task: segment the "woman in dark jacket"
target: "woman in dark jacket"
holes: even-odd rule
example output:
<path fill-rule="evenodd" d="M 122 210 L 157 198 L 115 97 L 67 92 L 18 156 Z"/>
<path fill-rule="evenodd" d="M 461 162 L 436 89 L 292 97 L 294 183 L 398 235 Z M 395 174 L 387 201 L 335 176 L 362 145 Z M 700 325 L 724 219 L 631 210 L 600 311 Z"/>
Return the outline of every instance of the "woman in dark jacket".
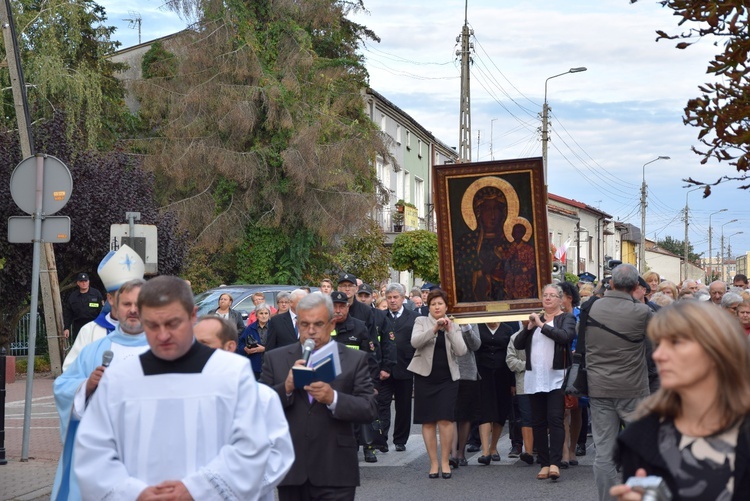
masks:
<path fill-rule="evenodd" d="M 260 303 L 254 309 L 256 320 L 245 328 L 238 340 L 237 353 L 245 356 L 250 359 L 251 367 L 257 379 L 259 380 L 262 368 L 263 355 L 267 341 L 268 333 L 268 323 L 271 316 L 271 307 L 266 303 Z"/>
<path fill-rule="evenodd" d="M 651 475 L 662 477 L 671 492 L 673 500 L 750 500 L 750 370 L 750 345 L 735 317 L 708 302 L 684 301 L 662 308 L 648 324 L 648 335 L 656 347 L 653 355 L 661 380 L 661 388 L 641 404 L 637 412 L 641 418 L 628 426 L 618 439 L 618 457 L 624 478 Z M 642 499 L 642 494 L 625 485 L 617 485 L 610 490 L 611 495 L 623 501 Z"/>
<path fill-rule="evenodd" d="M 227 293 L 222 293 L 218 299 L 219 307 L 211 313 L 227 320 L 234 325 L 236 325 L 238 334 L 242 332 L 244 328 L 244 323 L 240 312 L 231 309 L 231 305 L 233 304 L 233 297 Z"/>
<path fill-rule="evenodd" d="M 524 379 L 525 392 L 530 395 L 534 444 L 538 452 L 538 457 L 542 468 L 537 475 L 538 479 L 549 479 L 557 480 L 560 476 L 560 467 L 564 437 L 563 419 L 564 415 L 564 393 L 562 387 L 565 375 L 565 369 L 571 366 L 571 344 L 576 334 L 576 320 L 572 314 L 563 312 L 562 308 L 563 292 L 559 285 L 551 284 L 544 287 L 542 299 L 544 311 L 541 315 L 534 313 L 530 315 L 528 325 L 519 334 L 514 341 L 515 348 L 526 350 L 526 371 Z"/>

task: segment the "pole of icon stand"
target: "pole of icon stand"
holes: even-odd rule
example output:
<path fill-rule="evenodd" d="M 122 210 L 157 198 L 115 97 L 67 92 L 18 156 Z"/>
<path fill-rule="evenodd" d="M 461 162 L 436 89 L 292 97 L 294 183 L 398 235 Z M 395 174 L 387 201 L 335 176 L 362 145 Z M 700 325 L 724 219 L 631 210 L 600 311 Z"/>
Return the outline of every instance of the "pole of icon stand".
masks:
<path fill-rule="evenodd" d="M 5 411 L 6 389 L 6 351 L 4 347 L 0 347 L 0 352 L 0 465 L 4 465 L 7 464 L 5 444 Z"/>

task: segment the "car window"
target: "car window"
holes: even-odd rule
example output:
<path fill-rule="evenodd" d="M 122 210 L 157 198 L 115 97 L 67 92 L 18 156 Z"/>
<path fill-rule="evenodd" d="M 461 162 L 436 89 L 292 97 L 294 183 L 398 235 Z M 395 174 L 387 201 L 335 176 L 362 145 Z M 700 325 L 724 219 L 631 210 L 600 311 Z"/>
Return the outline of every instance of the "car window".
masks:
<path fill-rule="evenodd" d="M 207 291 L 195 297 L 195 302 L 198 309 L 197 316 L 207 315 L 218 307 L 218 299 L 224 291 L 216 290 L 218 291 Z"/>
<path fill-rule="evenodd" d="M 238 310 L 244 311 L 249 314 L 253 312 L 255 307 L 252 300 L 252 293 L 244 298 L 240 301 L 235 303 L 232 308 Z"/>

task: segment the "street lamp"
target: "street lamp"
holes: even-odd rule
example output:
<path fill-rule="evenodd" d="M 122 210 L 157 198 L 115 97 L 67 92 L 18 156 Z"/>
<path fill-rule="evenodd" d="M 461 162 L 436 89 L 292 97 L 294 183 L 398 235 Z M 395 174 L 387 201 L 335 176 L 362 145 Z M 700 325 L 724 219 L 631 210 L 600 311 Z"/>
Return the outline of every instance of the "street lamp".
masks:
<path fill-rule="evenodd" d="M 574 67 L 565 72 L 549 77 L 545 80 L 543 109 L 542 118 L 542 136 L 544 181 L 546 188 L 547 184 L 547 159 L 548 137 L 548 119 L 549 107 L 547 101 L 547 82 L 551 79 L 571 73 L 575 73 L 587 71 L 587 67 Z"/>
<path fill-rule="evenodd" d="M 736 235 L 743 234 L 744 232 L 742 231 L 738 231 L 740 232 L 736 232 L 731 235 L 727 237 L 727 255 L 729 260 L 731 260 L 731 238 Z M 722 273 L 724 274 L 725 273 L 724 269 L 722 269 Z"/>
<path fill-rule="evenodd" d="M 736 218 L 732 220 L 727 222 L 721 225 L 721 280 L 725 282 L 724 269 L 724 226 L 738 221 Z"/>
<path fill-rule="evenodd" d="M 709 266 L 709 270 L 707 283 L 713 281 L 713 272 L 712 265 L 713 261 L 712 252 L 712 234 L 711 217 L 716 214 L 729 211 L 725 208 L 718 211 L 714 212 L 709 215 Z"/>
<path fill-rule="evenodd" d="M 689 250 L 689 235 L 688 231 L 689 223 L 689 212 L 688 197 L 689 193 L 703 188 L 701 187 L 697 187 L 686 192 L 686 201 L 684 215 L 685 213 L 685 228 L 684 251 L 684 273 L 681 279 L 684 280 L 688 278 L 688 274 L 689 266 L 688 268 Z"/>
<path fill-rule="evenodd" d="M 658 157 L 648 162 L 643 165 L 641 196 L 641 236 L 639 254 L 639 269 L 641 273 L 645 273 L 645 244 L 646 222 L 646 198 L 647 188 L 645 180 L 645 166 L 659 160 L 669 160 L 670 156 L 658 156 Z"/>

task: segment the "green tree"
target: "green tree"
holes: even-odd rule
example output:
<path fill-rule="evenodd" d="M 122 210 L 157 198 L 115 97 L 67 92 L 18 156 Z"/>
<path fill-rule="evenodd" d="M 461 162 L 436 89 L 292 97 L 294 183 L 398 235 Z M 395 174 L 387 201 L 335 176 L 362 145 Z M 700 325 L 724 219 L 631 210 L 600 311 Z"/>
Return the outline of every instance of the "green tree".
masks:
<path fill-rule="evenodd" d="M 374 35 L 346 18 L 347 13 L 362 4 L 327 0 L 304 2 L 173 0 L 168 6 L 197 19 L 195 26 L 149 56 L 149 68 L 167 68 L 168 72 L 154 72 L 133 87 L 141 102 L 144 135 L 130 142 L 134 149 L 147 154 L 143 165 L 155 174 L 163 205 L 175 209 L 195 245 L 209 254 L 237 252 L 236 279 L 243 281 L 299 281 L 312 275 L 311 267 L 319 271 L 325 253 L 336 254 L 332 243 L 351 232 L 377 203 L 378 185 L 373 161 L 377 154 L 388 157 L 387 145 L 374 123 L 365 115 L 361 91 L 367 84 L 367 75 L 357 50 L 361 40 Z"/>
<path fill-rule="evenodd" d="M 398 271 L 409 271 L 420 277 L 427 282 L 439 283 L 440 279 L 439 270 L 438 243 L 436 234 L 425 230 L 416 230 L 399 234 L 395 239 L 392 247 L 391 266 Z"/>
<path fill-rule="evenodd" d="M 684 241 L 675 239 L 670 236 L 667 236 L 663 239 L 657 241 L 657 247 L 661 248 L 681 257 L 684 257 Z M 688 259 L 690 263 L 695 263 L 699 261 L 703 254 L 698 254 L 694 252 L 692 244 L 688 243 Z"/>
<path fill-rule="evenodd" d="M 675 47 L 685 49 L 704 39 L 723 49 L 708 63 L 707 74 L 714 76 L 716 80 L 700 86 L 700 96 L 689 100 L 685 108 L 684 123 L 698 128 L 698 139 L 702 146 L 693 148 L 694 152 L 702 157 L 701 163 L 705 164 L 710 160 L 727 161 L 741 173 L 746 172 L 750 166 L 750 123 L 748 119 L 748 103 L 750 99 L 750 84 L 746 76 L 750 70 L 750 37 L 747 2 L 743 0 L 733 0 L 718 2 L 707 2 L 692 0 L 661 0 L 662 6 L 671 9 L 679 20 L 678 25 L 686 27 L 682 33 L 671 35 L 663 31 L 657 31 L 657 40 L 681 40 Z M 744 174 L 738 177 L 725 176 L 712 183 L 689 179 L 689 183 L 706 185 L 705 197 L 710 194 L 710 186 L 729 180 L 747 181 L 748 176 Z M 742 185 L 746 190 L 750 185 Z"/>
<path fill-rule="evenodd" d="M 63 112 L 68 122 L 66 129 L 70 136 L 84 137 L 87 148 L 102 147 L 112 144 L 118 132 L 122 129 L 127 113 L 123 100 L 124 88 L 121 82 L 113 77 L 116 71 L 123 69 L 125 65 L 112 63 L 106 56 L 116 50 L 120 43 L 110 40 L 114 27 L 105 25 L 106 17 L 104 8 L 91 0 L 15 0 L 11 2 L 27 89 L 32 121 L 50 120 L 56 111 Z M 10 130 L 16 127 L 14 102 L 11 92 L 0 92 L 0 125 Z M 10 87 L 10 80 L 8 70 L 0 65 L 0 88 Z M 0 61 L 5 59 L 4 46 L 0 45 Z"/>
<path fill-rule="evenodd" d="M 373 220 L 367 219 L 359 230 L 344 237 L 343 242 L 335 257 L 336 268 L 352 273 L 366 283 L 379 283 L 389 276 L 389 265 L 391 254 L 390 249 L 385 245 L 386 239 L 385 234 L 379 224 Z"/>

